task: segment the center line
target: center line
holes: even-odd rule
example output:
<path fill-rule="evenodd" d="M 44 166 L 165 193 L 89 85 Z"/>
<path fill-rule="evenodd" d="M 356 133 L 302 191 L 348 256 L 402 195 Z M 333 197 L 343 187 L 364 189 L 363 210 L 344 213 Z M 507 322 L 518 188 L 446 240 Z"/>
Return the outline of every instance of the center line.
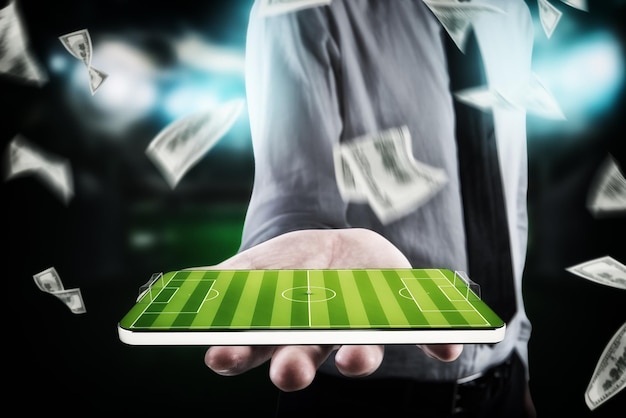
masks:
<path fill-rule="evenodd" d="M 310 279 L 310 275 L 309 277 L 310 270 L 307 270 L 307 298 L 308 304 L 307 302 L 308 312 L 308 323 L 309 329 L 311 326 L 311 298 Z"/>

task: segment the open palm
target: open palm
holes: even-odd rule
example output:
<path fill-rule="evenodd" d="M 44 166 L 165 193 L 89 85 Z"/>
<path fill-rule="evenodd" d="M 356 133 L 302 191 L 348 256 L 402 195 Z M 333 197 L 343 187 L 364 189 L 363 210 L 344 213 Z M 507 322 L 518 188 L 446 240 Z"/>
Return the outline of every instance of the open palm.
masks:
<path fill-rule="evenodd" d="M 193 269 L 347 269 L 370 268 L 411 268 L 410 263 L 398 249 L 382 236 L 367 229 L 354 228 L 350 229 L 322 229 L 302 230 L 286 233 L 241 252 L 214 266 L 197 267 Z M 384 358 L 384 345 L 296 345 L 290 346 L 213 346 L 208 348 L 205 357 L 205 364 L 216 373 L 227 376 L 239 375 L 270 360 L 269 378 L 282 391 L 293 391 L 302 389 L 311 383 L 320 365 L 336 350 L 335 363 L 338 370 L 349 377 L 367 376 L 378 368 Z M 418 345 L 427 354 L 442 361 L 452 361 L 459 357 L 463 345 Z"/>

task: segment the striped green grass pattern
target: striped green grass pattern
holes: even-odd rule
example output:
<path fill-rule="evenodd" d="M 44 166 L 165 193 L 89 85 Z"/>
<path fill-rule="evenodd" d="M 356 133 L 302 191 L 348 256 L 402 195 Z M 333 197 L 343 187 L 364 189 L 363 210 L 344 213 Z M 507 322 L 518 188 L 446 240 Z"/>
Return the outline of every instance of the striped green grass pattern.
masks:
<path fill-rule="evenodd" d="M 347 329 L 360 328 L 391 329 L 475 329 L 500 327 L 504 322 L 468 288 L 468 284 L 448 269 L 338 269 L 334 270 L 185 270 L 166 273 L 152 284 L 150 288 L 120 322 L 121 327 L 130 330 L 153 330 L 163 331 L 261 329 Z"/>

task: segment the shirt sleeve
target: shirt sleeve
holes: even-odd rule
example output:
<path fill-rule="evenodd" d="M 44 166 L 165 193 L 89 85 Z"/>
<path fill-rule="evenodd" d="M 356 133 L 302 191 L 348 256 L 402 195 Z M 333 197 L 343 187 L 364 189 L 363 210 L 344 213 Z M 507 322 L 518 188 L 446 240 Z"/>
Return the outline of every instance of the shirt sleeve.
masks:
<path fill-rule="evenodd" d="M 327 7 L 317 7 L 274 16 L 264 17 L 258 14 L 258 1 L 251 10 L 246 43 L 246 90 L 252 142 L 255 161 L 255 173 L 253 189 L 245 221 L 240 251 L 248 248 L 268 239 L 293 230 L 317 228 L 335 228 L 345 226 L 345 205 L 340 196 L 335 179 L 332 153 L 333 145 L 338 142 L 342 127 L 337 89 L 339 78 L 337 72 L 338 48 L 332 38 Z"/>

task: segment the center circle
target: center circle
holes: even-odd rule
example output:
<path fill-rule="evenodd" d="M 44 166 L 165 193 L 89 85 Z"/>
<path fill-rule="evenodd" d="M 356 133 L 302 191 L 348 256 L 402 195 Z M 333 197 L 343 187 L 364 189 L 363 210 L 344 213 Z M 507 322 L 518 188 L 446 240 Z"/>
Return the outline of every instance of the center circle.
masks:
<path fill-rule="evenodd" d="M 329 288 L 313 286 L 301 286 L 299 287 L 289 288 L 282 292 L 282 297 L 293 302 L 321 302 L 329 300 L 336 296 L 336 292 Z"/>

